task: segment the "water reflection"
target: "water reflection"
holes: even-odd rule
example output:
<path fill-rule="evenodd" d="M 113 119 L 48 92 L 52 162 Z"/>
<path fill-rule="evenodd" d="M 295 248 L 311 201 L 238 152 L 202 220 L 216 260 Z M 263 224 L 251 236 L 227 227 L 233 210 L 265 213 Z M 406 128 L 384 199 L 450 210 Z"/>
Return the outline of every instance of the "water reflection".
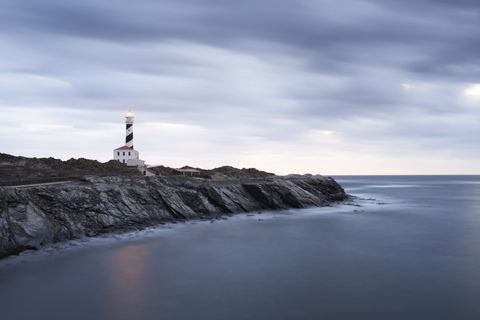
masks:
<path fill-rule="evenodd" d="M 130 246 L 117 249 L 110 253 L 109 262 L 109 278 L 107 282 L 108 290 L 108 305 L 107 310 L 108 314 L 107 319 L 123 320 L 124 319 L 142 319 L 146 305 L 149 303 L 148 298 L 150 296 L 148 288 L 148 279 L 151 278 L 150 273 L 151 269 L 150 252 L 150 246 L 146 244 Z"/>

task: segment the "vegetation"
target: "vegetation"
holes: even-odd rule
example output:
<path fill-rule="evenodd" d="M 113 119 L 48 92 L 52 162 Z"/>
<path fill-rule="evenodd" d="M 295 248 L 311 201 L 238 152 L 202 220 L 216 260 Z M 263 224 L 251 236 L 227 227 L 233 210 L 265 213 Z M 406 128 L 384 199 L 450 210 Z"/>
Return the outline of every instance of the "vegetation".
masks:
<path fill-rule="evenodd" d="M 20 156 L 16 156 L 0 153 L 0 184 L 6 184 L 17 181 L 33 182 L 33 180 L 60 179 L 85 175 L 142 175 L 138 170 L 128 168 L 123 164 L 117 161 L 112 160 L 102 163 L 98 161 L 81 158 L 77 159 L 72 158 L 66 161 L 51 157 L 47 158 L 29 158 Z M 185 166 L 181 169 L 194 169 L 200 171 L 195 177 L 206 179 L 215 179 L 219 180 L 228 179 L 265 178 L 276 174 L 258 170 L 254 168 L 244 168 L 240 169 L 229 166 L 224 166 L 213 169 L 204 169 Z M 175 169 L 164 166 L 157 166 L 148 168 L 163 177 L 173 176 L 179 174 Z"/>

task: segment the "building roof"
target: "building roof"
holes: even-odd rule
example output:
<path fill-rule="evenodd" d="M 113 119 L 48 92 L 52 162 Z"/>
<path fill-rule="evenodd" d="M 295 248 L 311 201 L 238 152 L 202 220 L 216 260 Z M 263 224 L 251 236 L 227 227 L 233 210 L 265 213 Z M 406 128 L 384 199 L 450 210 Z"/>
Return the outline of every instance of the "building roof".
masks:
<path fill-rule="evenodd" d="M 113 150 L 116 150 L 114 151 L 119 150 L 134 150 L 134 149 L 127 146 L 123 146 L 121 147 Z"/>
<path fill-rule="evenodd" d="M 201 171 L 193 169 L 179 169 L 175 168 L 173 169 L 180 172 L 193 173 L 200 173 Z"/>

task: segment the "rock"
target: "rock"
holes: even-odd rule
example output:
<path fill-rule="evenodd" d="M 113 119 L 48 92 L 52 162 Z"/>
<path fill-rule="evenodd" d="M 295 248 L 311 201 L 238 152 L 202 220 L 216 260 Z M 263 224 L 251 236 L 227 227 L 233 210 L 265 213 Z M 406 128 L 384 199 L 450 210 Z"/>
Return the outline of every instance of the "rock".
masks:
<path fill-rule="evenodd" d="M 18 255 L 24 251 L 29 250 L 37 250 L 37 248 L 32 246 L 19 245 L 15 245 L 15 246 L 8 247 L 0 249 L 0 259 L 2 259 L 8 256 L 14 255 Z"/>
<path fill-rule="evenodd" d="M 361 205 L 357 204 L 349 203 L 345 204 L 351 206 L 361 207 Z"/>
<path fill-rule="evenodd" d="M 84 181 L 72 182 L 65 184 L 38 187 L 18 188 L 0 187 L 0 249 L 17 245 L 33 246 L 67 240 L 75 237 L 94 236 L 107 232 L 134 229 L 139 226 L 183 222 L 190 220 L 212 221 L 227 219 L 224 215 L 230 216 L 238 213 L 261 212 L 265 210 L 327 206 L 332 201 L 339 201 L 347 199 L 345 192 L 333 179 L 319 176 L 308 177 L 278 178 L 273 177 L 236 180 L 209 180 L 180 176 L 162 177 L 120 176 L 103 177 L 95 176 L 85 176 Z"/>
<path fill-rule="evenodd" d="M 128 170 L 125 165 L 113 160 L 105 163 L 101 163 L 95 160 L 91 160 L 82 158 L 78 159 L 72 159 L 65 161 L 59 159 L 49 158 L 36 158 L 18 157 L 6 154 L 0 153 L 0 184 L 10 185 L 11 184 L 17 185 L 26 183 L 51 182 L 65 180 L 74 177 L 78 179 L 83 175 L 95 173 L 104 174 L 109 174 L 140 175 L 141 172 Z"/>

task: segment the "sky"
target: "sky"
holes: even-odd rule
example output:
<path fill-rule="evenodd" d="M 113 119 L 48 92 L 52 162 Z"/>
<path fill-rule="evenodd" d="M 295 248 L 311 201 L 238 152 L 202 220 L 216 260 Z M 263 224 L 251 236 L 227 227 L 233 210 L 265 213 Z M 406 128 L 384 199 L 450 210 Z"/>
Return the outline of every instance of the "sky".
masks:
<path fill-rule="evenodd" d="M 0 0 L 0 111 L 4 118 L 0 133 L 4 140 L 0 152 L 25 157 L 86 158 L 105 162 L 113 158 L 113 150 L 125 144 L 125 115 L 130 108 L 135 116 L 134 145 L 148 165 L 188 166 L 211 168 L 227 165 L 243 168 L 253 167 L 278 174 L 303 173 L 334 175 L 351 174 L 480 174 L 480 2 L 476 0 L 250 0 L 236 1 L 202 0 L 138 0 L 134 1 L 54 0 Z"/>

